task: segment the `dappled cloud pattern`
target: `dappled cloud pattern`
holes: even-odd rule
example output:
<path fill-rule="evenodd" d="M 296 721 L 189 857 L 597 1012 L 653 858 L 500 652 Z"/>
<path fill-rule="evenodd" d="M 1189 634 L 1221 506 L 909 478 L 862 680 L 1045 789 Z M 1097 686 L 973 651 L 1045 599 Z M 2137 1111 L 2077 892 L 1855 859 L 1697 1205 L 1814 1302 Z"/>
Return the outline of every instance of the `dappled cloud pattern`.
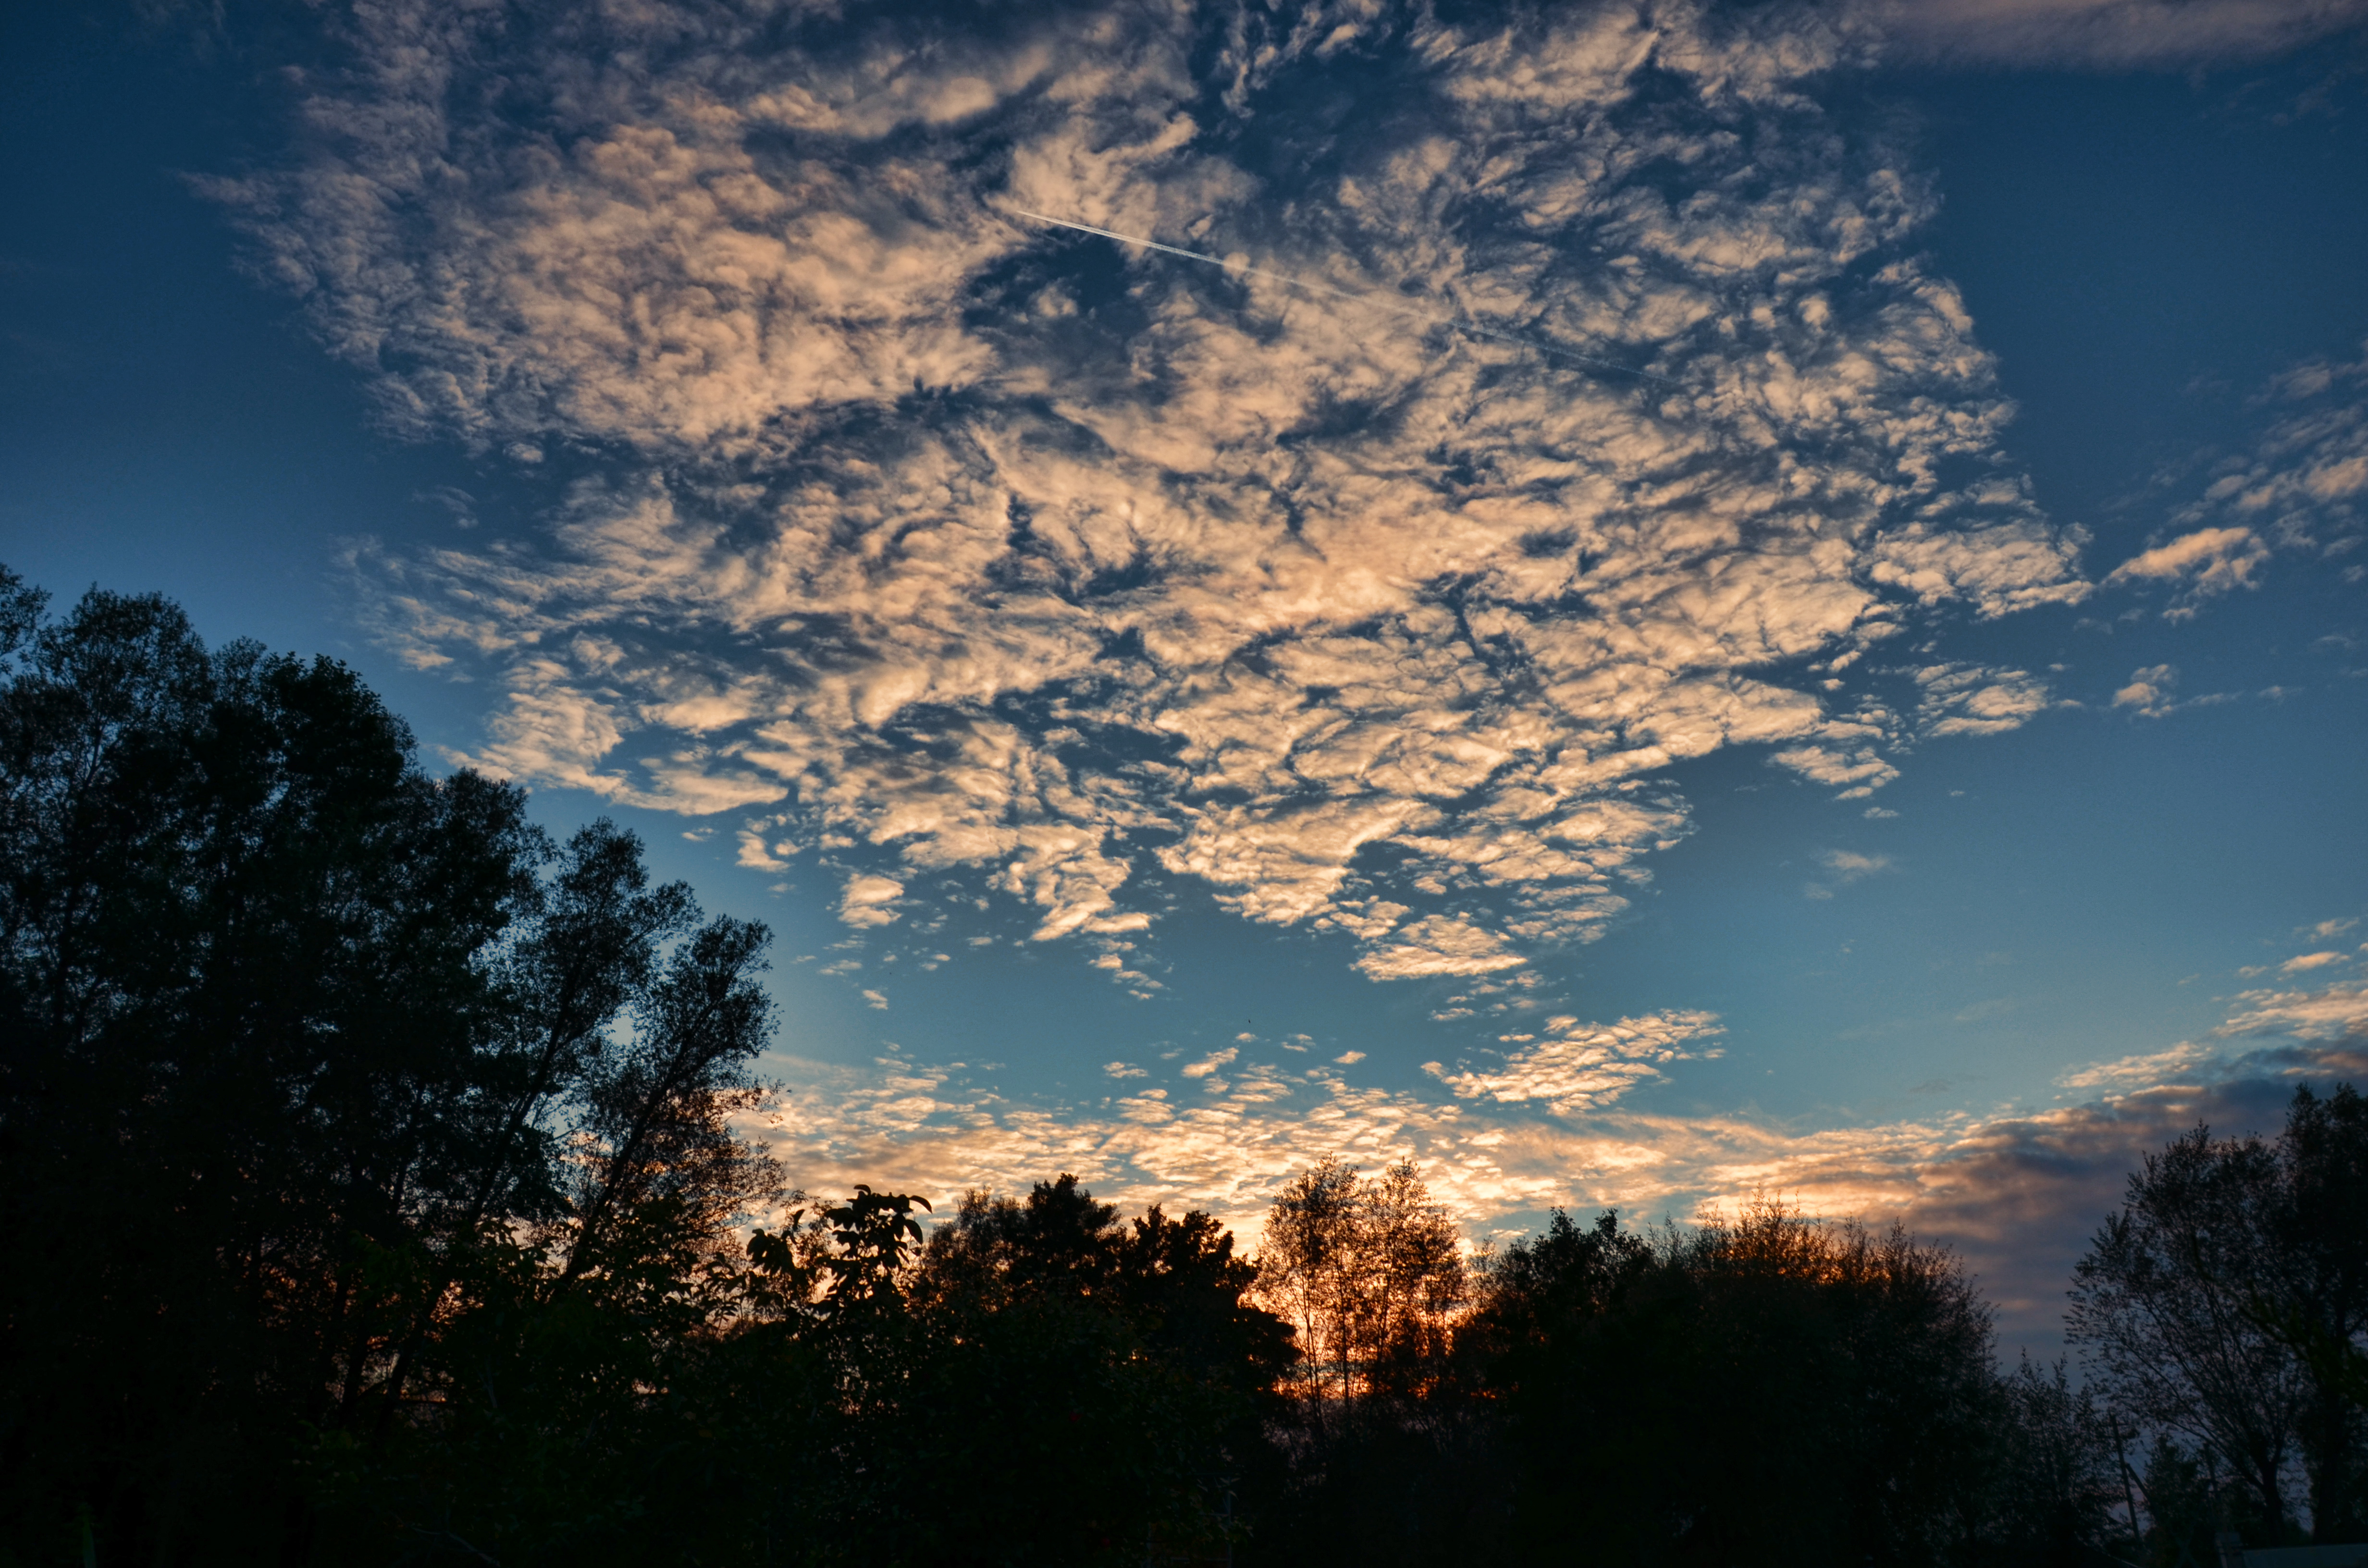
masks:
<path fill-rule="evenodd" d="M 1737 744 L 1848 796 L 1880 789 L 1920 736 L 2011 729 L 2049 700 L 2028 673 L 1885 661 L 1892 638 L 1945 614 L 1985 619 L 2084 596 L 2076 536 L 2050 526 L 1999 454 L 2008 406 L 1955 290 L 1918 260 L 1933 196 L 1894 147 L 1821 111 L 1809 88 L 1875 47 L 1841 11 L 1607 5 L 1451 25 L 1422 6 L 1120 7 L 934 15 L 656 3 L 628 7 L 375 6 L 346 21 L 347 69 L 313 79 L 304 153 L 275 173 L 217 187 L 330 346 L 369 369 L 386 421 L 575 476 L 546 540 L 355 557 L 380 631 L 417 665 L 472 675 L 501 694 L 472 763 L 686 813 L 741 812 L 744 863 L 772 870 L 820 854 L 847 878 L 846 918 L 885 925 L 913 874 L 967 874 L 1024 903 L 1041 937 L 1140 930 L 1128 883 L 1140 865 L 1200 879 L 1241 918 L 1348 931 L 1372 977 L 1486 974 L 1600 928 L 1688 822 L 1666 767 Z M 1026 210 L 1244 262 L 1215 267 L 1030 222 Z"/>
<path fill-rule="evenodd" d="M 2163 615 L 2173 620 L 2190 619 L 2213 597 L 2260 586 L 2273 554 L 2299 556 L 2352 584 L 2368 577 L 2368 563 L 2358 557 L 2368 534 L 2368 344 L 2360 359 L 2349 362 L 2313 358 L 2290 367 L 2272 379 L 2254 402 L 2261 415 L 2250 449 L 2210 462 L 2198 491 L 2176 508 L 2161 539 L 2108 573 L 2105 585 L 2169 591 Z"/>

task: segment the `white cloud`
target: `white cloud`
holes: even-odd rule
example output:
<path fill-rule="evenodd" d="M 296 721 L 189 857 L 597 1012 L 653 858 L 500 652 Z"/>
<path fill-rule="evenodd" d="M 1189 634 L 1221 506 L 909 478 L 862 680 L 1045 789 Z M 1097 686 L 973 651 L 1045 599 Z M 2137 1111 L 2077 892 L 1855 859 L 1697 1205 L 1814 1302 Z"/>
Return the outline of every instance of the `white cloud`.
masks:
<path fill-rule="evenodd" d="M 1772 754 L 1771 760 L 1821 784 L 1845 787 L 1837 799 L 1859 798 L 1898 777 L 1898 769 L 1866 744 L 1847 751 L 1817 744 L 1787 748 Z"/>
<path fill-rule="evenodd" d="M 2292 973 L 2309 971 L 2347 961 L 2350 956 L 2337 951 L 2322 950 L 2289 958 L 2279 966 L 2282 972 Z"/>
<path fill-rule="evenodd" d="M 2142 717 L 2160 718 L 2185 709 L 2220 704 L 2237 700 L 2234 693 L 2208 693 L 2180 700 L 2175 696 L 2180 675 L 2176 666 L 2164 664 L 2141 668 L 2134 672 L 2128 683 L 2115 691 L 2112 698 L 2113 707 L 2130 709 Z"/>
<path fill-rule="evenodd" d="M 792 838 L 768 842 L 768 829 L 778 829 L 780 824 L 778 819 L 768 821 L 761 819 L 745 824 L 737 835 L 736 864 L 763 870 L 780 871 L 790 869 L 790 858 L 798 852 L 799 846 Z"/>
<path fill-rule="evenodd" d="M 2249 528 L 2225 527 L 2199 529 L 2147 550 L 2117 566 L 2104 580 L 2108 587 L 2140 581 L 2178 583 L 2184 590 L 2164 613 L 2172 619 L 2193 615 L 2197 601 L 2238 588 L 2258 586 L 2254 572 L 2268 557 L 2268 548 Z"/>
<path fill-rule="evenodd" d="M 905 892 L 903 884 L 892 879 L 874 875 L 858 875 L 848 879 L 843 892 L 839 917 L 845 924 L 860 928 L 887 926 L 896 921 L 901 914 L 894 905 Z"/>
<path fill-rule="evenodd" d="M 1179 1070 L 1182 1075 L 1189 1078 L 1205 1078 L 1237 1059 L 1239 1052 L 1237 1048 L 1227 1047 L 1185 1065 Z"/>
<path fill-rule="evenodd" d="M 1996 734 L 2019 728 L 2050 706 L 2048 684 L 2021 669 L 1964 665 L 1946 665 L 1919 669 L 1915 675 L 1920 689 L 1918 721 L 1920 733 L 1930 736 Z"/>
<path fill-rule="evenodd" d="M 2247 452 L 2212 463 L 2201 492 L 2173 512 L 2172 527 L 2186 530 L 2114 568 L 2106 584 L 2174 585 L 2179 588 L 2163 613 L 2173 620 L 2192 617 L 2210 597 L 2259 585 L 2260 571 L 2275 551 L 2316 556 L 2347 582 L 2368 576 L 2368 563 L 2347 559 L 2368 540 L 2368 353 L 2357 361 L 2306 360 L 2273 377 L 2256 403 L 2269 414 Z"/>
<path fill-rule="evenodd" d="M 2345 985 L 2338 984 L 2317 992 L 2254 990 L 2238 994 L 2246 1009 L 2231 1017 L 2219 1030 L 2223 1035 L 2287 1033 L 2308 1040 L 2368 1037 L 2368 981 Z"/>
<path fill-rule="evenodd" d="M 1841 881 L 1851 881 L 1892 868 L 1893 862 L 1889 856 L 1868 855 L 1844 850 L 1827 850 L 1819 857 L 1820 862 Z"/>
<path fill-rule="evenodd" d="M 2113 697 L 2113 706 L 2133 708 L 2148 716 L 2157 716 L 2170 710 L 2170 695 L 2176 685 L 2179 671 L 2168 664 L 2145 667 L 2134 672 L 2129 684 L 2117 690 Z"/>
<path fill-rule="evenodd" d="M 1357 967 L 1375 979 L 1483 974 L 1515 967 L 1523 961 L 1499 937 L 1483 928 L 1452 917 L 1429 916 L 1403 929 L 1400 940 L 1376 947 L 1358 961 Z"/>
<path fill-rule="evenodd" d="M 1892 144 L 1828 118 L 1807 95 L 1820 73 L 1866 58 L 1856 21 L 1789 5 L 1729 15 L 1613 7 L 1458 25 L 1383 5 L 1340 34 L 1266 13 L 1110 9 L 1076 18 L 834 22 L 819 13 L 780 40 L 751 19 L 654 3 L 507 14 L 375 6 L 349 22 L 353 70 L 316 76 L 304 158 L 225 193 L 329 345 L 367 369 L 391 424 L 495 448 L 580 452 L 589 471 L 542 547 L 358 555 L 382 635 L 414 664 L 472 673 L 502 696 L 473 761 L 516 777 L 685 812 L 774 807 L 747 824 L 744 863 L 779 871 L 799 847 L 855 846 L 892 881 L 959 871 L 1030 907 L 1039 939 L 1137 932 L 1152 918 L 1129 884 L 1144 864 L 1202 880 L 1243 919 L 1347 930 L 1374 979 L 1508 971 L 1543 944 L 1587 940 L 1626 906 L 1644 858 L 1687 831 L 1685 807 L 1654 781 L 1669 764 L 1746 744 L 1851 798 L 1894 778 L 1905 726 L 1868 708 L 1850 656 L 1952 608 L 1984 619 L 2082 597 L 2078 534 L 2049 526 L 2001 455 L 2008 404 L 1958 292 L 1919 261 L 1930 187 Z M 1235 149 L 1369 79 L 1391 102 L 1290 188 Z M 1989 671 L 1927 699 L 1924 733 L 1987 733 L 2021 722 L 2047 699 L 2021 671 Z M 1347 291 L 1329 294 L 1006 220 L 1015 206 L 1232 256 Z M 1590 370 L 1529 340 L 1654 372 L 1653 381 Z M 1397 302 L 1412 298 L 1482 330 L 1428 327 Z M 1388 69 L 1344 75 L 1325 51 L 1354 47 Z M 493 80 L 537 129 L 490 115 Z M 894 919 L 887 901 L 849 900 L 850 921 Z M 1673 159 L 1690 170 L 1682 200 L 1658 181 Z"/>
<path fill-rule="evenodd" d="M 2055 1080 L 2064 1088 L 2120 1090 L 2200 1082 L 2225 1062 L 2227 1052 L 2221 1048 L 2183 1041 L 2162 1051 L 2135 1054 L 2109 1062 L 2091 1063 L 2067 1072 Z"/>
<path fill-rule="evenodd" d="M 1613 1025 L 1580 1025 L 1573 1018 L 1555 1018 L 1549 1027 L 1560 1026 L 1559 1036 L 1510 1053 L 1498 1072 L 1447 1071 L 1440 1063 L 1427 1063 L 1425 1069 L 1462 1099 L 1486 1098 L 1501 1103 L 1546 1100 L 1557 1116 L 1570 1117 L 1610 1104 L 1643 1080 L 1659 1076 L 1662 1065 L 1692 1057 L 1689 1043 L 1725 1032 L 1713 1014 L 1689 1011 L 1625 1018 Z"/>
<path fill-rule="evenodd" d="M 2362 502 L 2368 502 L 2368 352 L 2359 360 L 2340 363 L 2314 358 L 2291 368 L 2272 380 L 2265 402 L 2281 412 L 2263 433 L 2248 463 L 2227 465 L 2214 479 L 2197 506 L 2253 521 L 2282 544 L 2327 546 L 2339 538 L 2358 538 L 2362 521 Z"/>

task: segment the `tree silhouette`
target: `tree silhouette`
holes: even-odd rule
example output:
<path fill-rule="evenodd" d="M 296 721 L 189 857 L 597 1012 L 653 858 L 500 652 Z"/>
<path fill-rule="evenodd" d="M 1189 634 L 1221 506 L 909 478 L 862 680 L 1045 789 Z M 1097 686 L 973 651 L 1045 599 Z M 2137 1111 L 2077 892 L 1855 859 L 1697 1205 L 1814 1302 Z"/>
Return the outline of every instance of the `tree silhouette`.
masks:
<path fill-rule="evenodd" d="M 1269 1212 L 1260 1258 L 1259 1295 L 1297 1329 L 1311 1392 L 1349 1400 L 1380 1382 L 1399 1386 L 1421 1380 L 1446 1354 L 1450 1324 L 1465 1298 L 1465 1270 L 1452 1224 L 1430 1196 L 1410 1161 L 1392 1165 L 1372 1179 L 1328 1155 L 1284 1184 Z"/>
<path fill-rule="evenodd" d="M 2299 1087 L 2278 1139 L 2218 1139 L 2202 1125 L 2143 1161 L 2119 1212 L 2109 1215 L 2077 1268 L 2068 1327 L 2118 1413 L 2187 1447 L 2207 1475 L 2227 1471 L 2235 1524 L 2250 1539 L 2278 1544 L 2297 1528 L 2290 1487 L 2297 1464 L 2305 1475 L 2314 1534 L 2321 1540 L 2345 1540 L 2362 1528 L 2363 1419 L 2346 1381 L 2368 1313 L 2368 1104 L 2345 1085 L 2326 1099 Z"/>
<path fill-rule="evenodd" d="M 403 724 L 342 665 L 200 642 L 167 601 L 91 593 L 63 618 L 0 568 L 0 1562 L 669 1564 L 1109 1564 L 1216 1559 L 1293 1563 L 2017 1564 L 2205 1562 L 2231 1519 L 2264 1540 L 2295 1533 L 2297 1474 L 2321 1540 L 2362 1528 L 2368 1315 L 2368 1103 L 2300 1090 L 2274 1142 L 2192 1133 L 2147 1160 L 2079 1267 L 2072 1326 L 2092 1371 L 1993 1367 L 1987 1307 L 1945 1251 L 1765 1199 L 1692 1229 L 1554 1216 L 1541 1233 L 1471 1260 L 1411 1162 L 1367 1175 L 1326 1159 L 1283 1184 L 1255 1261 L 1206 1212 L 1121 1214 L 1065 1172 L 1017 1197 L 968 1192 L 948 1216 L 910 1192 L 809 1199 L 733 1127 L 769 1092 L 753 1069 L 771 1033 L 761 926 L 703 915 L 688 887 L 652 885 L 637 838 L 603 820 L 556 844 L 528 822 L 522 792 L 468 771 L 428 777 Z"/>

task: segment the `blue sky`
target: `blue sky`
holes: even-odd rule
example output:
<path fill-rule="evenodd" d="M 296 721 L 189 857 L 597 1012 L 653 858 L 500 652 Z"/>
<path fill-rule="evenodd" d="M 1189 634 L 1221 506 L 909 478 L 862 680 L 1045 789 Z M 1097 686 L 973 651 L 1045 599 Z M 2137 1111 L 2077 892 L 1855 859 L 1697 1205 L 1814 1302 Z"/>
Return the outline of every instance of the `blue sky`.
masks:
<path fill-rule="evenodd" d="M 1953 0 L 1944 5 L 1567 7 L 1515 23 L 1491 8 L 558 6 L 52 10 L 5 24 L 7 236 L 0 244 L 0 558 L 65 599 L 90 584 L 176 596 L 206 631 L 346 658 L 414 721 L 427 761 L 517 777 L 554 827 L 613 813 L 709 903 L 774 925 L 786 1105 L 765 1132 L 808 1187 L 863 1180 L 945 1196 L 1075 1169 L 1106 1196 L 1207 1207 L 1243 1223 L 1307 1159 L 1415 1157 L 1475 1238 L 1520 1230 L 1555 1202 L 1684 1216 L 1766 1187 L 1827 1214 L 1899 1215 L 1966 1250 L 2024 1340 L 2044 1343 L 2064 1269 L 2137 1152 L 2194 1119 L 2267 1128 L 2292 1085 L 2360 1074 L 2368 674 L 2368 63 L 2357 5 Z M 1043 223 L 1035 212 L 1220 257 L 1206 263 Z"/>

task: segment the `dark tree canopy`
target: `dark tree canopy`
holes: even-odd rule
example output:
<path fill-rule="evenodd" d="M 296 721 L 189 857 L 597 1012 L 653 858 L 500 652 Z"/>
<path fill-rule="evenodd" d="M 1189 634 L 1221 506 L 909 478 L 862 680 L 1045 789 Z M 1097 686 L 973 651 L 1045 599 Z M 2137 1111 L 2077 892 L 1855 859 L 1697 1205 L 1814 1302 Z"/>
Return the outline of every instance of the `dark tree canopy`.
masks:
<path fill-rule="evenodd" d="M 1208 1485 L 1258 1434 L 1258 1403 L 1289 1357 L 1287 1331 L 1243 1299 L 1254 1271 L 1205 1214 L 1122 1223 L 1066 1176 L 1018 1203 L 973 1197 L 923 1253 L 916 1199 L 862 1189 L 838 1207 L 806 1204 L 733 1125 L 768 1092 L 751 1070 L 772 1033 L 759 925 L 702 915 L 687 887 L 651 885 L 635 836 L 601 821 L 556 844 L 527 819 L 523 792 L 472 773 L 425 774 L 404 727 L 341 665 L 201 644 L 172 604 L 94 592 L 59 620 L 12 575 L 0 577 L 0 1561 L 259 1562 L 1115 1562 L 1150 1538 L 1205 1547 L 1224 1529 Z"/>
<path fill-rule="evenodd" d="M 1911 1238 L 1756 1201 L 1733 1221 L 1638 1232 L 1610 1212 L 1474 1256 L 1408 1160 L 1370 1175 L 1326 1159 L 1284 1183 L 1254 1260 L 1206 1213 L 1122 1215 L 1065 1173 L 1019 1197 L 969 1192 L 948 1215 L 894 1190 L 811 1201 L 734 1126 L 772 1092 L 754 1070 L 773 1033 L 760 925 L 703 915 L 688 887 L 652 884 L 635 835 L 601 820 L 558 842 L 529 821 L 522 791 L 468 771 L 429 776 L 403 724 L 340 664 L 200 642 L 171 603 L 92 592 L 62 619 L 0 568 L 0 1568 L 40 1563 L 1064 1565 L 1206 1562 L 2038 1565 L 2204 1562 L 2231 1529 L 2252 1544 L 2360 1533 L 2368 1500 L 2368 1108 L 2351 1089 L 2298 1094 L 2276 1141 L 2190 1135 L 2147 1161 L 2079 1268 L 2073 1324 L 2090 1371 L 1994 1366 L 1988 1311 L 1953 1257 Z"/>
<path fill-rule="evenodd" d="M 2133 1425 L 2159 1432 L 2169 1445 L 2161 1460 L 2176 1489 L 2193 1491 L 2192 1467 L 2222 1522 L 2256 1540 L 2278 1542 L 2299 1535 L 2306 1514 L 2314 1540 L 2344 1543 L 2368 1536 L 2368 1408 L 2363 1408 L 2361 1341 L 2368 1335 L 2368 1102 L 2347 1084 L 2327 1097 L 2298 1087 L 2278 1138 L 2217 1138 L 2201 1126 L 2143 1161 L 2120 1211 L 2109 1216 L 2077 1269 L 2069 1324 L 2115 1410 Z"/>
<path fill-rule="evenodd" d="M 6 1168 L 8 1413 L 0 1471 L 16 1517 L 71 1506 L 113 1544 L 161 1561 L 202 1560 L 215 1540 L 303 1554 L 320 1526 L 299 1471 L 357 1452 L 383 1466 L 421 1430 L 466 1431 L 462 1379 L 495 1401 L 520 1334 L 548 1332 L 571 1290 L 597 1306 L 682 1319 L 685 1280 L 729 1249 L 731 1218 L 775 1186 L 768 1163 L 732 1136 L 724 1119 L 758 1091 L 747 1069 L 768 1036 L 758 926 L 701 918 L 686 888 L 648 889 L 636 840 L 604 822 L 557 847 L 527 821 L 522 792 L 466 771 L 436 780 L 417 768 L 407 730 L 345 667 L 233 644 L 210 653 L 168 602 L 95 593 L 54 623 L 12 577 L 0 744 L 6 855 L 1 869 L 0 1156 Z M 551 1388 L 559 1402 L 598 1400 L 627 1370 L 605 1365 Z"/>

